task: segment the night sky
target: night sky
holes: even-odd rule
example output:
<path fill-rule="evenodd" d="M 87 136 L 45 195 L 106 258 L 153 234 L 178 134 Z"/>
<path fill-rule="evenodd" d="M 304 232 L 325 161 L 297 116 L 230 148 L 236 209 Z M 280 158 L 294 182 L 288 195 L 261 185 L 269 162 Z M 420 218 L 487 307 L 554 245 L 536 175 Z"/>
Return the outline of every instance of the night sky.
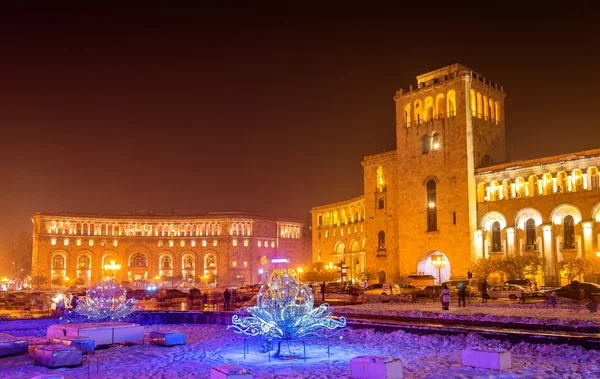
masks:
<path fill-rule="evenodd" d="M 396 90 L 416 83 L 416 75 L 458 62 L 504 86 L 506 97 L 506 124 L 510 160 L 527 159 L 600 147 L 600 103 L 598 6 L 581 2 L 562 2 L 562 9 L 522 4 L 510 8 L 506 2 L 478 2 L 476 6 L 415 2 L 415 7 L 367 8 L 272 5 L 236 6 L 181 5 L 125 9 L 0 7 L 1 94 L 0 234 L 31 227 L 30 217 L 37 211 L 118 214 L 147 209 L 168 214 L 200 214 L 211 211 L 240 210 L 305 221 L 311 207 L 352 198 L 363 194 L 362 157 L 395 149 L 395 121 L 393 96 Z"/>

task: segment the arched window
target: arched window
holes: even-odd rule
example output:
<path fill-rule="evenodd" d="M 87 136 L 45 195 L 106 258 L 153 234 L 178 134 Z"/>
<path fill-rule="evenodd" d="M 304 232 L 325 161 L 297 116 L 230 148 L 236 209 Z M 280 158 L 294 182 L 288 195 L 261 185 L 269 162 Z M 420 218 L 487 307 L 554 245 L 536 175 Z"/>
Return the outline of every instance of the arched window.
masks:
<path fill-rule="evenodd" d="M 384 199 L 382 198 L 380 199 L 379 200 L 378 205 L 378 209 L 384 209 L 384 204 L 385 206 Z"/>
<path fill-rule="evenodd" d="M 78 269 L 89 269 L 90 267 L 90 260 L 88 256 L 83 255 L 78 258 L 78 265 L 77 263 Z"/>
<path fill-rule="evenodd" d="M 52 264 L 53 269 L 63 269 L 65 268 L 65 264 L 64 257 L 61 255 L 56 255 L 53 257 Z"/>
<path fill-rule="evenodd" d="M 194 268 L 194 261 L 192 257 L 191 256 L 187 256 L 184 261 L 184 265 L 186 269 L 190 269 Z"/>
<path fill-rule="evenodd" d="M 163 270 L 166 269 L 168 269 L 167 270 L 171 268 L 171 261 L 170 257 L 167 256 L 163 258 L 161 262 L 161 267 Z"/>
<path fill-rule="evenodd" d="M 499 221 L 497 221 L 492 224 L 492 251 L 497 252 L 502 250 L 501 247 L 501 227 Z"/>
<path fill-rule="evenodd" d="M 437 231 L 437 213 L 436 190 L 436 182 L 433 178 L 427 181 L 427 231 Z"/>
<path fill-rule="evenodd" d="M 378 234 L 378 250 L 382 251 L 385 250 L 385 233 L 384 231 L 380 231 Z"/>
<path fill-rule="evenodd" d="M 319 263 L 322 259 L 322 252 L 320 251 L 318 251 L 318 261 Z"/>
<path fill-rule="evenodd" d="M 563 221 L 564 237 L 564 249 L 575 249 L 575 243 L 574 222 L 574 218 L 570 215 L 564 217 Z"/>
<path fill-rule="evenodd" d="M 430 147 L 430 142 L 429 137 L 426 133 L 422 138 L 421 140 L 422 146 L 422 154 L 426 154 L 429 153 Z"/>
<path fill-rule="evenodd" d="M 378 274 L 379 283 L 386 283 L 386 275 L 385 271 L 380 271 Z"/>
<path fill-rule="evenodd" d="M 411 104 L 407 104 L 405 108 L 405 127 L 409 127 L 411 126 L 412 118 L 411 112 L 412 114 Z"/>
<path fill-rule="evenodd" d="M 531 218 L 526 221 L 525 227 L 526 229 L 526 243 L 529 249 L 533 249 L 535 245 L 536 241 L 536 227 L 535 222 L 533 218 Z"/>
<path fill-rule="evenodd" d="M 130 259 L 130 266 L 133 267 L 147 267 L 147 259 L 145 255 L 145 254 L 138 252 L 133 255 Z"/>

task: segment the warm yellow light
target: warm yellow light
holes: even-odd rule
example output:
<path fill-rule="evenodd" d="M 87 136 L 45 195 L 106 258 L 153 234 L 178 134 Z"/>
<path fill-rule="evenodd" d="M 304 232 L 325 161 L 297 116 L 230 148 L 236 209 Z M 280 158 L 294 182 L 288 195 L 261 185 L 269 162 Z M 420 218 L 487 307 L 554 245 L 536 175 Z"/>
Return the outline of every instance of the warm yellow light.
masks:
<path fill-rule="evenodd" d="M 435 208 L 435 203 L 433 202 L 431 202 L 428 204 L 429 208 Z"/>
<path fill-rule="evenodd" d="M 67 277 L 64 278 L 65 281 L 69 281 L 70 279 Z"/>
<path fill-rule="evenodd" d="M 433 145 L 433 149 L 436 150 L 439 148 L 439 143 L 434 143 Z"/>
<path fill-rule="evenodd" d="M 107 264 L 104 266 L 105 270 L 115 271 L 121 269 L 121 265 L 120 264 L 116 264 L 116 261 L 111 259 L 110 264 Z"/>
<path fill-rule="evenodd" d="M 598 251 L 597 253 L 596 251 L 596 256 L 600 258 L 600 251 Z"/>

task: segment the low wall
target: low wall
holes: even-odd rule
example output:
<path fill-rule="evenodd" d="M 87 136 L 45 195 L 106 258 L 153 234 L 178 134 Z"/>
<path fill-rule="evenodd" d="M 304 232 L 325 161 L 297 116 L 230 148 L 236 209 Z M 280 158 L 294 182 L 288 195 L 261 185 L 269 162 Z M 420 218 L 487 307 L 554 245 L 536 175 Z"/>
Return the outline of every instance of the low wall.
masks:
<path fill-rule="evenodd" d="M 179 311 L 145 311 L 133 320 L 128 321 L 139 323 L 140 325 L 163 324 L 208 324 L 227 325 L 231 324 L 231 317 L 235 314 L 230 312 Z M 4 320 L 0 322 L 0 333 L 6 333 L 16 335 L 20 335 L 24 332 L 34 330 L 43 331 L 43 336 L 48 326 L 61 323 L 65 323 L 57 318 L 36 318 L 32 319 Z"/>

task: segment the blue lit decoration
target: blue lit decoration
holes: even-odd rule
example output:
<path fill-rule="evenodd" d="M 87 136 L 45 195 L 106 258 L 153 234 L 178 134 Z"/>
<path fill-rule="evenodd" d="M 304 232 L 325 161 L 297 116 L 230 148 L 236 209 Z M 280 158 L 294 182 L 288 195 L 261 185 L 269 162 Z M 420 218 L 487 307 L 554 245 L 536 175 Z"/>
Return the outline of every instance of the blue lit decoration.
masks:
<path fill-rule="evenodd" d="M 312 293 L 308 286 L 300 281 L 293 270 L 278 269 L 273 271 L 268 282 L 261 287 L 257 297 L 257 305 L 246 309 L 250 316 L 244 317 L 237 315 L 232 316 L 232 324 L 226 328 L 234 328 L 234 332 L 250 336 L 262 337 L 269 349 L 273 340 L 286 341 L 301 339 L 312 336 L 323 338 L 328 338 L 335 333 L 336 329 L 345 327 L 346 319 L 340 316 L 339 320 L 332 318 L 332 313 L 327 303 L 322 304 L 313 310 L 314 299 Z"/>
<path fill-rule="evenodd" d="M 121 287 L 118 287 L 112 277 L 101 277 L 98 283 L 87 290 L 85 300 L 78 299 L 76 309 L 69 313 L 70 318 L 74 319 L 80 316 L 88 320 L 101 321 L 122 320 L 132 315 L 137 309 L 138 300 L 134 299 L 126 299 L 126 290 Z"/>

